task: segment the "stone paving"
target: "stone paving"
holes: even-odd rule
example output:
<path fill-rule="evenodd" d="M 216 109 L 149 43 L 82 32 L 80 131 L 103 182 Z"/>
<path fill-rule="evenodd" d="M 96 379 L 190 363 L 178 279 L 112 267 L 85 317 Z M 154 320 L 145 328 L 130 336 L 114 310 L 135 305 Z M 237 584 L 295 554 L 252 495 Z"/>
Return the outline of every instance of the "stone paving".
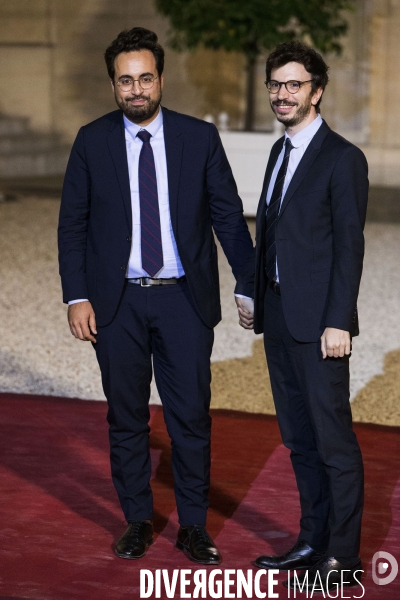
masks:
<path fill-rule="evenodd" d="M 13 202 L 0 202 L 0 391 L 74 397 L 85 399 L 104 399 L 97 362 L 91 345 L 74 339 L 70 334 L 66 319 L 66 307 L 62 304 L 57 262 L 56 231 L 59 203 L 55 198 L 25 197 Z M 361 335 L 354 340 L 351 362 L 351 392 L 352 398 L 375 376 L 383 372 L 384 359 L 387 353 L 400 348 L 400 224 L 366 223 L 366 259 L 359 301 Z M 220 250 L 220 267 L 223 320 L 216 328 L 212 361 L 220 364 L 230 359 L 250 357 L 256 337 L 238 326 L 233 294 L 234 280 L 224 256 Z M 159 403 L 157 391 L 153 386 L 151 402 Z M 249 226 L 254 235 L 254 221 L 249 220 Z M 245 403 L 251 405 L 251 397 Z M 226 402 L 229 408 L 229 393 Z"/>

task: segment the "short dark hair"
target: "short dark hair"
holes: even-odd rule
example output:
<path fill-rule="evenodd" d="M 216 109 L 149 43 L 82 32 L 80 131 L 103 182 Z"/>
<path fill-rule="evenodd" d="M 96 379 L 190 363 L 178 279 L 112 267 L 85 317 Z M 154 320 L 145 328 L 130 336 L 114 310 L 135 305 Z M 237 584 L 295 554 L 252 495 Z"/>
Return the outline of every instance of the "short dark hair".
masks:
<path fill-rule="evenodd" d="M 296 62 L 302 64 L 307 71 L 311 74 L 312 82 L 312 93 L 321 88 L 324 90 L 329 80 L 328 73 L 329 68 L 320 54 L 305 44 L 295 41 L 279 44 L 272 53 L 268 56 L 266 64 L 266 78 L 269 82 L 272 70 L 279 68 L 290 62 Z M 318 113 L 322 95 L 315 107 Z"/>
<path fill-rule="evenodd" d="M 158 75 L 161 76 L 164 68 L 164 51 L 162 47 L 158 42 L 158 36 L 153 32 L 147 29 L 140 27 L 135 27 L 130 30 L 123 30 L 112 43 L 108 47 L 105 52 L 104 56 L 109 76 L 113 81 L 115 75 L 114 60 L 121 53 L 127 53 L 133 51 L 148 50 L 152 52 L 155 58 Z"/>

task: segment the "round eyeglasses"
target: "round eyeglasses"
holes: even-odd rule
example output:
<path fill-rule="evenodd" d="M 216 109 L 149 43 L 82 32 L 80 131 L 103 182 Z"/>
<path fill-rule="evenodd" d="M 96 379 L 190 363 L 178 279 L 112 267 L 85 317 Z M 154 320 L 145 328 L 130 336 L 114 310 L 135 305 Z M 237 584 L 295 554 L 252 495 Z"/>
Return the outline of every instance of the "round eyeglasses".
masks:
<path fill-rule="evenodd" d="M 130 77 L 122 77 L 115 82 L 123 92 L 128 92 L 132 90 L 135 81 L 137 81 L 140 87 L 144 90 L 148 90 L 152 88 L 156 79 L 158 79 L 158 76 L 146 75 L 141 75 L 138 79 L 134 79 Z"/>
<path fill-rule="evenodd" d="M 273 80 L 264 82 L 268 90 L 271 94 L 275 94 L 279 92 L 282 85 L 284 85 L 287 91 L 291 94 L 296 94 L 305 83 L 312 82 L 313 80 L 300 81 L 292 80 L 285 82 L 280 82 Z"/>

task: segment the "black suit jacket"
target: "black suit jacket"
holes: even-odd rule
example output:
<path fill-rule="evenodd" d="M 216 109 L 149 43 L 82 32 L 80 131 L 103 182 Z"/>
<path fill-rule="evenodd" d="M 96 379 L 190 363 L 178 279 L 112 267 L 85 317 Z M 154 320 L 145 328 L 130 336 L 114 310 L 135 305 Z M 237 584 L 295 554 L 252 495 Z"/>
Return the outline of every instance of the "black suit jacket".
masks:
<path fill-rule="evenodd" d="M 291 335 L 297 340 L 303 342 L 317 341 L 326 327 L 333 327 L 349 331 L 352 336 L 359 334 L 356 304 L 361 276 L 364 250 L 363 226 L 365 222 L 368 192 L 367 163 L 364 155 L 358 148 L 334 132 L 323 122 L 307 149 L 295 172 L 285 195 L 276 226 L 276 247 L 284 316 Z M 264 269 L 266 194 L 273 169 L 282 147 L 284 138 L 280 138 L 273 146 L 267 167 L 256 220 L 255 329 L 256 334 L 263 331 L 263 311 L 266 280 Z"/>
<path fill-rule="evenodd" d="M 122 294 L 131 247 L 132 224 L 131 199 L 123 117 L 122 111 L 116 110 L 81 128 L 72 149 L 64 181 L 59 223 L 59 258 L 64 302 L 87 297 L 94 307 L 97 323 L 101 326 L 108 324 L 113 318 Z M 201 318 L 207 326 L 214 327 L 221 317 L 217 252 L 213 234 L 214 229 L 231 266 L 237 281 L 236 292 L 252 296 L 251 275 L 245 278 L 243 273 L 249 273 L 248 265 L 254 258 L 252 242 L 242 213 L 242 204 L 215 125 L 163 108 L 164 134 L 166 152 L 171 220 L 179 253 L 194 303 Z"/>

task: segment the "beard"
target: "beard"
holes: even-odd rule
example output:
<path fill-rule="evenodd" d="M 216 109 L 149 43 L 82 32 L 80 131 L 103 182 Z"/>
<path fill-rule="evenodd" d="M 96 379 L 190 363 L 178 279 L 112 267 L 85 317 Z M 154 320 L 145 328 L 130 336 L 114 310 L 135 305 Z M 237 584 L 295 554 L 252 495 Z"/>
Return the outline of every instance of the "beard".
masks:
<path fill-rule="evenodd" d="M 311 99 L 312 95 L 310 94 L 309 98 L 302 104 L 295 103 L 291 102 L 284 102 L 277 100 L 270 103 L 273 111 L 278 121 L 285 125 L 285 127 L 292 127 L 296 126 L 301 123 L 304 119 L 308 117 L 312 107 Z M 294 115 L 282 115 L 276 112 L 275 107 L 280 105 L 285 106 L 297 106 L 297 110 L 295 111 Z"/>
<path fill-rule="evenodd" d="M 153 117 L 159 107 L 162 97 L 161 89 L 157 98 L 152 99 L 148 96 L 142 95 L 139 96 L 135 95 L 125 98 L 118 98 L 115 94 L 115 99 L 118 106 L 129 120 L 136 124 L 139 124 Z M 131 100 L 143 99 L 147 102 L 141 106 L 135 106 L 129 103 Z"/>

